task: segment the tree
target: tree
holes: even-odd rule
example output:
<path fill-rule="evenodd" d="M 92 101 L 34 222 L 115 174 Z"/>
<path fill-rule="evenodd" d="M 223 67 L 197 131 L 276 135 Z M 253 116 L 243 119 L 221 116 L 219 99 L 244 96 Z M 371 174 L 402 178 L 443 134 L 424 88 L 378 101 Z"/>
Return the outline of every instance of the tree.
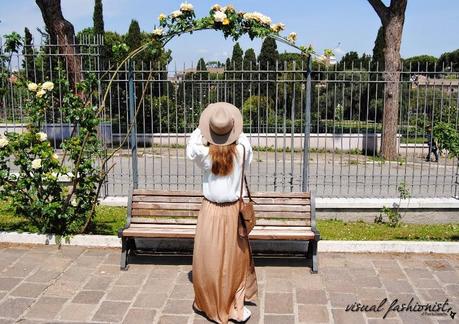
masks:
<path fill-rule="evenodd" d="M 381 146 L 381 155 L 386 159 L 393 160 L 397 158 L 397 133 L 399 102 L 399 87 L 401 63 L 400 58 L 400 49 L 406 10 L 408 0 L 391 0 L 388 7 L 380 0 L 368 0 L 380 18 L 384 31 L 384 38 L 385 42 L 384 53 L 384 66 L 385 70 L 384 77 L 386 83 L 384 91 L 384 99 L 383 126 Z"/>
<path fill-rule="evenodd" d="M 257 66 L 257 61 L 255 52 L 252 48 L 248 48 L 244 54 L 243 63 L 243 69 L 246 70 L 256 70 Z"/>
<path fill-rule="evenodd" d="M 81 59 L 79 55 L 79 51 L 75 37 L 75 31 L 73 25 L 63 17 L 60 0 L 36 0 L 36 3 L 40 9 L 44 21 L 47 29 L 50 35 L 51 44 L 57 44 L 60 49 L 60 53 L 65 56 L 68 69 L 68 74 L 70 84 L 73 88 L 81 79 Z"/>
<path fill-rule="evenodd" d="M 243 52 L 241 47 L 237 41 L 233 48 L 231 63 L 231 68 L 234 72 L 229 75 L 229 79 L 234 81 L 236 81 L 232 83 L 232 88 L 230 94 L 230 98 L 232 99 L 232 103 L 237 106 L 242 106 L 243 102 L 242 101 L 242 85 L 239 81 L 242 77 Z"/>
<path fill-rule="evenodd" d="M 27 79 L 31 81 L 35 82 L 36 80 L 34 73 L 34 58 L 35 60 L 34 50 L 32 42 L 33 39 L 29 29 L 26 27 L 24 31 L 24 43 L 23 50 L 24 60 L 22 64 L 26 74 Z"/>
<path fill-rule="evenodd" d="M 103 11 L 103 7 L 102 0 L 95 0 L 94 10 L 93 15 L 93 22 L 94 34 L 97 35 L 102 35 L 105 33 L 104 26 Z"/>
<path fill-rule="evenodd" d="M 196 72 L 194 75 L 194 79 L 197 80 L 208 80 L 209 76 L 209 75 L 206 64 L 203 58 L 200 58 L 197 64 L 196 71 Z"/>
<path fill-rule="evenodd" d="M 378 30 L 377 36 L 374 44 L 372 57 L 373 69 L 376 69 L 376 67 L 380 70 L 384 70 L 384 53 L 385 43 L 384 28 L 382 25 Z"/>
<path fill-rule="evenodd" d="M 436 68 L 437 70 L 441 69 L 441 66 L 437 66 L 438 57 L 437 59 L 436 57 L 429 55 L 420 55 L 418 56 L 411 57 L 402 60 L 405 71 L 406 70 L 414 72 L 434 72 Z"/>
<path fill-rule="evenodd" d="M 136 49 L 141 46 L 142 42 L 142 37 L 140 27 L 138 21 L 134 20 L 132 20 L 129 27 L 128 33 L 126 37 L 126 43 L 129 47 L 131 51 Z"/>
<path fill-rule="evenodd" d="M 267 37 L 263 41 L 258 60 L 259 66 L 259 70 L 275 70 L 276 66 L 276 62 L 278 61 L 279 55 L 276 42 L 273 38 Z M 263 85 L 261 85 L 260 90 L 261 95 L 266 96 L 275 97 L 275 84 L 269 81 L 274 81 L 276 77 L 276 72 L 269 72 L 267 73 L 260 73 L 260 79 L 267 83 Z"/>
<path fill-rule="evenodd" d="M 258 59 L 258 61 L 260 65 L 260 69 L 262 70 L 266 70 L 269 68 L 270 70 L 274 69 L 278 60 L 279 56 L 279 54 L 277 50 L 277 46 L 276 42 L 273 38 L 269 37 L 266 37 L 263 42 L 262 45 Z"/>
<path fill-rule="evenodd" d="M 443 53 L 438 60 L 438 65 L 437 65 L 440 69 L 444 67 L 445 72 L 446 71 L 459 71 L 459 49 L 456 50 L 451 52 L 449 52 Z"/>

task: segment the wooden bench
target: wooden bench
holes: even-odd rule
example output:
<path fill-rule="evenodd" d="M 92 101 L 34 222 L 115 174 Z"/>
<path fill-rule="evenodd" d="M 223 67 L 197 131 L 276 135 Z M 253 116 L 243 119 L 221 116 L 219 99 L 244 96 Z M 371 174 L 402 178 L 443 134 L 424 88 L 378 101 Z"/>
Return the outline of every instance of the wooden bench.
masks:
<path fill-rule="evenodd" d="M 118 236 L 122 239 L 121 270 L 128 270 L 129 251 L 136 251 L 135 238 L 194 238 L 197 218 L 203 196 L 200 192 L 186 191 L 164 191 L 140 189 L 135 189 L 129 193 L 126 227 L 119 229 Z M 320 235 L 316 227 L 315 208 L 314 198 L 310 192 L 291 192 L 287 193 L 271 192 L 259 193 L 252 193 L 252 197 L 255 202 L 255 208 L 257 224 L 248 237 L 252 240 L 297 240 L 309 242 L 306 257 L 312 260 L 312 272 L 316 274 L 318 270 L 317 247 Z"/>

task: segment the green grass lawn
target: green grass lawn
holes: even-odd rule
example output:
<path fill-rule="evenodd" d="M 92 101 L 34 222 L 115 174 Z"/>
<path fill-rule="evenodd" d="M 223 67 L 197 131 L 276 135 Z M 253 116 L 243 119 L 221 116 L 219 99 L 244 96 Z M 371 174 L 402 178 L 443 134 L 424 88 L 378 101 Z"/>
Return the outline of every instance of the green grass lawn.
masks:
<path fill-rule="evenodd" d="M 318 220 L 318 228 L 321 234 L 322 239 L 327 240 L 412 240 L 435 241 L 459 241 L 459 224 L 418 225 L 412 224 L 402 224 L 400 227 L 392 228 L 383 224 L 378 224 L 361 222 L 347 222 L 336 220 Z M 90 234 L 109 235 L 117 235 L 118 229 L 124 226 L 126 215 L 126 207 L 120 207 L 98 206 L 94 224 L 90 230 Z M 6 203 L 0 203 L 0 231 L 38 232 L 36 228 L 30 226 L 24 217 L 15 216 L 11 208 Z"/>

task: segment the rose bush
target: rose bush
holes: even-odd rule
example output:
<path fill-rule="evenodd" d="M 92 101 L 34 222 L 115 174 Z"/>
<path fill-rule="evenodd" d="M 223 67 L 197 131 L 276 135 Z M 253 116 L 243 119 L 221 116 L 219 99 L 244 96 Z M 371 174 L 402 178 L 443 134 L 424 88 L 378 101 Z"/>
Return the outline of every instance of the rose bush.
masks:
<path fill-rule="evenodd" d="M 49 81 L 42 84 L 29 83 L 23 86 L 32 94 L 25 104 L 27 119 L 26 130 L 21 133 L 7 132 L 0 139 L 0 199 L 9 200 L 16 213 L 26 217 L 39 233 L 56 234 L 56 242 L 60 245 L 62 237 L 68 240 L 71 235 L 85 232 L 93 219 L 99 191 L 105 175 L 102 165 L 97 163 L 104 151 L 102 144 L 97 136 L 97 128 L 100 122 L 97 113 L 97 107 L 92 106 L 89 98 L 96 85 L 93 78 L 89 78 L 78 86 L 79 96 L 67 90 L 62 101 L 62 114 L 64 121 L 74 125 L 73 135 L 61 143 L 62 153 L 61 159 L 48 141 L 46 133 L 41 131 L 47 109 L 52 106 L 54 84 Z M 60 178 L 68 178 L 68 183 L 64 184 Z"/>

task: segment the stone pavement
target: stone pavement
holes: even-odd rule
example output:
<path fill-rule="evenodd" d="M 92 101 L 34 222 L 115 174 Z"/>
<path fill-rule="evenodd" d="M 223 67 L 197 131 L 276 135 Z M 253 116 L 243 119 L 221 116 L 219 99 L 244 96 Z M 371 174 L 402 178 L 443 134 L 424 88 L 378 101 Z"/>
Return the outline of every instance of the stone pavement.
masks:
<path fill-rule="evenodd" d="M 106 249 L 64 246 L 59 251 L 56 246 L 20 245 L 3 245 L 0 249 L 0 323 L 108 323 L 207 323 L 205 319 L 194 313 L 191 307 L 194 294 L 191 282 L 191 256 L 176 257 L 135 257 L 128 271 L 119 271 L 120 250 L 115 248 Z M 255 259 L 259 285 L 258 305 L 249 305 L 253 315 L 248 323 L 403 323 L 458 323 L 459 314 L 453 321 L 449 315 L 438 316 L 424 315 L 418 312 L 390 312 L 384 321 L 383 314 L 395 298 L 406 303 L 413 297 L 415 302 L 444 302 L 447 297 L 454 312 L 459 312 L 459 255 L 451 256 L 443 255 L 322 253 L 319 257 L 319 275 L 312 275 L 304 265 L 304 261 L 297 259 Z M 386 296 L 388 300 L 382 312 L 345 312 L 346 305 L 360 302 L 371 305 L 380 303 Z"/>

